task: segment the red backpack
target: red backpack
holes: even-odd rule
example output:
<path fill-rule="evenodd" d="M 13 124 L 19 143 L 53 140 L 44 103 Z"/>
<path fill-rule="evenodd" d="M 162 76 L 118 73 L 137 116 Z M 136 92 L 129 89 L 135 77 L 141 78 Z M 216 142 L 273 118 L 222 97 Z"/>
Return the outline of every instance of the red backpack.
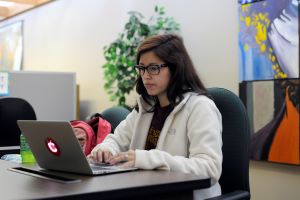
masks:
<path fill-rule="evenodd" d="M 90 154 L 91 150 L 98 144 L 102 142 L 109 133 L 111 133 L 112 129 L 111 124 L 107 121 L 99 116 L 95 116 L 88 121 L 87 122 L 79 120 L 75 120 L 71 121 L 71 124 L 73 128 L 78 128 L 83 129 L 86 135 L 85 147 L 83 150 L 85 154 L 86 155 Z"/>

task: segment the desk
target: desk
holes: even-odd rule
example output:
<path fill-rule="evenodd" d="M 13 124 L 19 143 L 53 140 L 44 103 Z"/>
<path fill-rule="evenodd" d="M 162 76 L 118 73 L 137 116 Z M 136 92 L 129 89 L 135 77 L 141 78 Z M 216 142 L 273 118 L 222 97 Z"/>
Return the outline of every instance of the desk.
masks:
<path fill-rule="evenodd" d="M 197 189 L 206 188 L 210 186 L 210 179 L 202 179 L 198 176 L 187 174 L 157 170 L 153 171 L 141 170 L 131 172 L 99 176 L 86 176 L 71 174 L 63 174 L 66 176 L 81 179 L 81 182 L 65 184 L 26 175 L 7 170 L 10 167 L 18 166 L 18 164 L 6 161 L 0 160 L 0 198 L 8 200 L 15 199 L 86 199 L 111 199 L 109 200 L 117 199 L 141 199 L 145 200 L 166 199 L 192 199 L 192 190 Z"/>

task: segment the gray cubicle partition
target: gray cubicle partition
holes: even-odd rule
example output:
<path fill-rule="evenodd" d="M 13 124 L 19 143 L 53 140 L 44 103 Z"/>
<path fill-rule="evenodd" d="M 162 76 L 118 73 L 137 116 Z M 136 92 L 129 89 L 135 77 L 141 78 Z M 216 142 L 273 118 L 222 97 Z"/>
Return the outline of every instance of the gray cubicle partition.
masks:
<path fill-rule="evenodd" d="M 18 71 L 11 71 L 9 77 L 9 96 L 14 97 L 18 97 L 26 99 L 33 107 L 35 111 L 38 120 L 71 120 L 76 119 L 76 73 L 66 72 L 40 72 Z"/>

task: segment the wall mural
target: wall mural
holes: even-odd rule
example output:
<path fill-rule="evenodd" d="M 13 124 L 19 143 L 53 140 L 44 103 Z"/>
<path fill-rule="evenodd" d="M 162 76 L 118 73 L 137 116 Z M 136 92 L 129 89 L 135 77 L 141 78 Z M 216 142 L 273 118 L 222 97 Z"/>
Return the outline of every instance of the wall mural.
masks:
<path fill-rule="evenodd" d="M 22 25 L 22 21 L 21 21 L 1 27 L 0 28 L 0 70 L 5 70 L 3 71 L 12 70 L 20 70 L 21 68 L 22 62 L 23 46 Z"/>
<path fill-rule="evenodd" d="M 240 24 L 239 37 L 239 54 L 240 76 L 240 96 L 246 106 L 251 123 L 251 159 L 299 165 L 300 163 L 300 147 L 299 126 L 300 122 L 299 115 L 300 90 L 299 71 L 299 20 L 298 16 L 299 10 L 299 0 L 239 0 L 239 20 Z"/>

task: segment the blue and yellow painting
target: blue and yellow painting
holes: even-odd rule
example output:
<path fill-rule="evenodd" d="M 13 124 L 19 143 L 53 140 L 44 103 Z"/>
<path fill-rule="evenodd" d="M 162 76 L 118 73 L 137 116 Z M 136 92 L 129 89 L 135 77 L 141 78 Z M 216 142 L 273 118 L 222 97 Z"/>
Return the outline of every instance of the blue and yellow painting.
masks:
<path fill-rule="evenodd" d="M 239 0 L 239 20 L 240 24 L 239 35 L 239 54 L 240 76 L 240 81 L 271 80 L 276 79 L 295 78 L 299 78 L 299 33 L 298 28 L 299 24 L 298 15 L 298 10 L 299 0 L 253 0 Z"/>
<path fill-rule="evenodd" d="M 239 87 L 240 93 L 240 97 L 246 106 L 250 121 L 251 131 L 250 154 L 250 159 L 290 164 L 300 165 L 300 90 L 299 67 L 299 0 L 239 0 L 239 20 L 240 24 L 239 37 L 239 45 L 240 83 Z"/>

